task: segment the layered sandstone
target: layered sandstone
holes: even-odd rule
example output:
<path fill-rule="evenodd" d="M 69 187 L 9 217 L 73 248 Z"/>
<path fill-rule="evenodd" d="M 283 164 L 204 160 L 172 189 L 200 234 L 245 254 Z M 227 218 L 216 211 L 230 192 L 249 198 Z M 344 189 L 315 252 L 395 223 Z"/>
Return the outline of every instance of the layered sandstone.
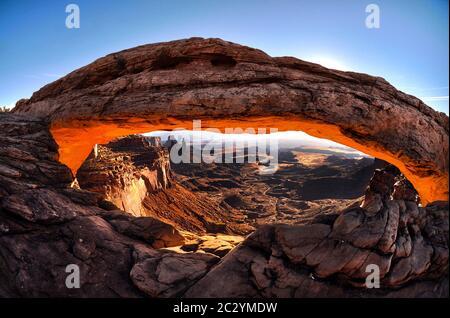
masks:
<path fill-rule="evenodd" d="M 243 216 L 233 209 L 226 209 L 210 199 L 204 194 L 195 194 L 177 183 L 172 176 L 168 150 L 162 147 L 159 138 L 149 138 L 139 135 L 133 135 L 115 139 L 104 145 L 96 145 L 77 173 L 76 178 L 81 189 L 97 193 L 104 199 L 111 203 L 112 207 L 104 206 L 109 209 L 120 209 L 134 216 L 143 217 L 151 217 L 172 225 L 178 229 L 198 233 L 214 232 L 248 234 L 253 228 L 244 223 Z"/>
<path fill-rule="evenodd" d="M 75 71 L 35 92 L 30 99 L 20 101 L 12 112 L 39 116 L 51 122 L 53 135 L 60 148 L 60 160 L 76 172 L 95 144 L 106 143 L 115 137 L 159 129 L 190 128 L 192 119 L 203 119 L 204 127 L 254 127 L 276 127 L 282 130 L 301 130 L 315 136 L 329 139 L 349 146 L 389 162 L 398 167 L 415 186 L 423 203 L 448 199 L 448 117 L 431 109 L 420 100 L 397 90 L 382 78 L 359 73 L 337 71 L 290 57 L 272 58 L 262 51 L 217 39 L 192 38 L 178 41 L 145 45 L 111 54 Z"/>
<path fill-rule="evenodd" d="M 104 200 L 93 192 L 70 188 L 73 180 L 69 169 L 58 162 L 57 146 L 50 133 L 48 124 L 34 118 L 0 114 L 0 218 L 0 297 L 141 297 L 147 295 L 140 289 L 138 276 L 130 277 L 130 271 L 140 266 L 141 259 L 151 260 L 166 279 L 159 282 L 157 277 L 153 277 L 156 293 L 173 296 L 181 293 L 201 276 L 201 272 L 209 269 L 219 258 L 210 254 L 178 254 L 153 248 L 172 245 L 175 235 L 167 236 L 172 227 L 150 218 L 134 218 L 121 211 L 109 211 L 102 208 Z M 80 267 L 81 289 L 68 289 L 65 283 L 67 275 L 66 268 L 70 263 Z M 167 267 L 168 261 L 193 264 L 181 269 Z M 183 281 L 183 285 L 177 283 L 178 279 Z"/>
<path fill-rule="evenodd" d="M 102 197 L 95 193 L 69 187 L 73 181 L 70 170 L 58 161 L 57 146 L 51 135 L 47 124 L 35 118 L 6 114 L 0 114 L 0 238 L 0 297 L 110 297 L 269 296 L 292 297 L 336 296 L 351 297 L 448 297 L 448 203 L 435 203 L 424 208 L 417 207 L 415 192 L 402 177 L 391 171 L 379 171 L 374 177 L 361 205 L 341 209 L 336 206 L 336 214 L 319 218 L 307 225 L 268 225 L 259 229 L 222 259 L 213 254 L 223 255 L 227 246 L 222 243 L 207 244 L 211 239 L 201 239 L 191 246 L 185 245 L 183 252 L 159 248 L 164 237 L 160 235 L 162 227 L 148 218 L 137 218 L 119 210 L 110 210 Z M 363 286 L 365 265 L 369 263 L 380 265 L 382 280 L 382 289 L 368 289 Z M 65 284 L 68 264 L 79 265 L 82 284 L 79 289 L 68 289 Z M 202 250 L 202 253 L 190 253 L 189 250 Z"/>
<path fill-rule="evenodd" d="M 168 153 L 161 146 L 158 139 L 149 140 L 141 136 L 127 136 L 113 141 L 105 145 L 96 145 L 76 174 L 80 188 L 98 193 L 121 209 L 135 216 L 144 216 L 142 202 L 148 194 L 158 193 L 160 190 L 167 189 L 171 186 L 172 180 L 170 173 L 170 165 Z"/>

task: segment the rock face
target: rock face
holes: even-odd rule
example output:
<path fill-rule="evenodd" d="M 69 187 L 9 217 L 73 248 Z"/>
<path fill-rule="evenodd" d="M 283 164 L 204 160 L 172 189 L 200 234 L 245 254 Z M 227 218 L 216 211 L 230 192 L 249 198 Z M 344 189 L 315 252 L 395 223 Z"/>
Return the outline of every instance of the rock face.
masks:
<path fill-rule="evenodd" d="M 165 223 L 170 224 L 178 229 L 196 233 L 215 232 L 247 234 L 254 228 L 243 223 L 243 217 L 231 208 L 227 210 L 211 200 L 205 195 L 195 194 L 177 183 L 172 177 L 168 151 L 161 146 L 159 138 L 149 138 L 138 135 L 133 135 L 116 139 L 104 145 L 96 145 L 77 173 L 77 179 L 81 189 L 98 193 L 103 199 L 107 200 L 104 207 L 108 209 L 120 209 L 134 216 L 143 217 L 151 217 Z M 110 202 L 113 206 L 107 206 Z"/>
<path fill-rule="evenodd" d="M 103 214 L 103 216 L 114 228 L 118 232 L 130 237 L 142 240 L 150 245 L 154 248 L 163 248 L 184 245 L 185 240 L 178 230 L 173 227 L 173 226 L 151 217 L 140 217 L 134 218 L 124 214 L 122 211 L 110 211 Z"/>
<path fill-rule="evenodd" d="M 378 169 L 371 182 L 361 206 L 352 206 L 330 218 L 324 219 L 319 218 L 310 224 L 298 226 L 288 225 L 267 225 L 260 228 L 238 247 L 230 253 L 214 268 L 186 293 L 186 297 L 448 297 L 448 202 L 436 203 L 425 208 L 419 208 L 414 200 L 411 200 L 411 192 L 406 183 L 390 171 Z M 370 268 L 374 264 L 379 269 L 380 289 L 367 289 L 365 284 Z M 397 193 L 395 201 L 390 198 L 391 193 Z"/>
<path fill-rule="evenodd" d="M 103 199 L 96 193 L 70 188 L 72 177 L 69 169 L 58 162 L 57 146 L 50 134 L 48 124 L 32 118 L 7 114 L 0 114 L 0 201 L 0 297 L 110 297 L 177 296 L 202 276 L 219 258 L 211 254 L 180 254 L 152 248 L 179 244 L 181 238 L 175 234 L 166 235 L 172 227 L 150 218 L 134 218 L 121 211 L 108 211 L 100 207 L 104 205 Z M 80 289 L 70 289 L 66 287 L 66 267 L 71 264 L 78 265 L 80 272 Z M 155 268 L 161 269 L 159 276 L 145 277 L 148 263 Z M 171 267 L 170 264 L 193 264 L 182 268 Z M 141 276 L 145 278 L 145 287 L 142 282 Z"/>
<path fill-rule="evenodd" d="M 34 118 L 7 114 L 0 114 L 0 290 L 0 297 L 135 297 L 246 296 L 313 297 L 317 296 L 370 297 L 448 297 L 448 203 L 436 203 L 420 209 L 415 202 L 417 196 L 409 184 L 394 170 L 377 171 L 360 207 L 354 206 L 304 225 L 270 225 L 262 227 L 223 258 L 207 253 L 177 253 L 168 249 L 154 248 L 175 244 L 176 236 L 166 237 L 166 226 L 147 218 L 137 218 L 122 211 L 104 209 L 107 205 L 99 194 L 69 187 L 73 180 L 69 168 L 58 162 L 57 146 L 50 133 L 48 124 Z M 380 270 L 381 290 L 363 288 L 366 264 L 377 264 Z M 191 249 L 221 254 L 226 244 L 217 236 L 218 243 L 207 244 L 200 239 Z M 77 265 L 80 271 L 80 288 L 71 289 L 66 287 L 67 269 L 68 265 Z"/>
<path fill-rule="evenodd" d="M 448 117 L 431 109 L 418 99 L 397 90 L 381 78 L 358 73 L 337 71 L 289 57 L 272 58 L 262 51 L 217 39 L 192 38 L 184 40 L 146 45 L 108 55 L 42 88 L 29 99 L 18 102 L 13 112 L 38 116 L 51 122 L 51 131 L 60 148 L 60 160 L 76 172 L 95 144 L 106 143 L 115 137 L 154 130 L 182 127 L 189 129 L 192 125 L 191 119 L 203 119 L 203 127 L 214 127 L 222 129 L 226 127 L 277 127 L 281 130 L 301 130 L 315 136 L 329 139 L 362 151 L 391 163 L 398 167 L 418 191 L 423 204 L 439 200 L 448 200 L 448 134 L 449 128 Z"/>
<path fill-rule="evenodd" d="M 144 250 L 137 250 L 134 255 L 136 262 L 131 271 L 130 276 L 133 282 L 142 292 L 151 297 L 170 297 L 183 296 L 184 292 L 196 281 L 205 275 L 211 267 L 217 263 L 219 257 L 209 254 L 203 253 L 195 254 L 182 254 L 168 253 L 160 255 L 157 258 L 148 256 L 152 251 Z M 183 257 L 178 256 L 183 255 Z"/>
<path fill-rule="evenodd" d="M 170 165 L 168 152 L 162 147 L 156 138 L 148 140 L 144 137 L 132 135 L 114 140 L 106 145 L 96 145 L 77 173 L 77 180 L 81 188 L 87 190 L 102 194 L 107 199 L 123 210 L 135 216 L 144 216 L 142 202 L 147 194 L 156 193 L 171 186 Z"/>

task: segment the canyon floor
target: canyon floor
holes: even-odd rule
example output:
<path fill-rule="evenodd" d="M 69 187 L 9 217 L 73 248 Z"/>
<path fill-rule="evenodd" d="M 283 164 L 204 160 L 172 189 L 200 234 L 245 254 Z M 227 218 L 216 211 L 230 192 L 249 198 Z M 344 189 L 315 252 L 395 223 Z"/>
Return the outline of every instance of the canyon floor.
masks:
<path fill-rule="evenodd" d="M 234 163 L 180 163 L 171 165 L 176 180 L 188 189 L 195 193 L 206 194 L 220 205 L 228 209 L 235 209 L 242 213 L 249 225 L 255 226 L 273 223 L 302 224 L 307 222 L 319 215 L 335 212 L 335 207 L 350 205 L 363 195 L 369 181 L 376 167 L 382 167 L 386 163 L 369 157 L 364 157 L 355 153 L 345 153 L 345 147 L 338 149 L 319 147 L 298 146 L 289 148 L 279 149 L 277 170 L 273 173 L 266 173 L 262 172 L 263 165 L 256 162 Z M 242 154 L 249 150 L 242 149 Z"/>

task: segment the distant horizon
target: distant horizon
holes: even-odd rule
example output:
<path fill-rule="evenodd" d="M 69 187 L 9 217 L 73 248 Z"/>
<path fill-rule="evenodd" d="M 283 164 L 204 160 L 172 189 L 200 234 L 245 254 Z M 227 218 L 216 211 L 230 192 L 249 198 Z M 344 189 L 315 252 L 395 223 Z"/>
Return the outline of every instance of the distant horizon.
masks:
<path fill-rule="evenodd" d="M 194 135 L 196 135 L 198 139 L 202 134 L 202 142 L 220 142 L 225 141 L 242 142 L 255 141 L 267 138 L 276 138 L 280 149 L 293 149 L 297 147 L 307 147 L 311 149 L 315 147 L 331 149 L 339 149 L 358 154 L 365 157 L 373 157 L 360 151 L 342 144 L 326 139 L 314 137 L 302 131 L 290 131 L 278 132 L 270 134 L 227 134 L 204 131 L 180 130 L 178 131 L 154 131 L 142 134 L 147 137 L 160 137 L 163 143 L 170 137 L 168 136 L 173 136 L 177 141 L 181 141 L 183 139 L 192 140 Z"/>

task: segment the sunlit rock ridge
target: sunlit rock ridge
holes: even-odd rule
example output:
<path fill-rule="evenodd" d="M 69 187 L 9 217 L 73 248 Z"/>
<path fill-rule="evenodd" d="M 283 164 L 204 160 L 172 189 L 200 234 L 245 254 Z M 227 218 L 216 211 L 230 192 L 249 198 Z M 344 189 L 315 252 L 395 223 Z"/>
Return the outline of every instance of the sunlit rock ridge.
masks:
<path fill-rule="evenodd" d="M 276 127 L 280 130 L 301 130 L 311 135 L 336 141 L 392 163 L 411 181 L 419 193 L 423 204 L 448 198 L 448 116 L 435 111 L 416 98 L 397 90 L 382 78 L 359 73 L 333 70 L 291 57 L 271 57 L 259 50 L 217 39 L 192 38 L 183 40 L 145 45 L 111 54 L 75 71 L 35 92 L 30 99 L 18 101 L 13 113 L 38 116 L 50 122 L 52 134 L 59 146 L 60 161 L 76 172 L 95 144 L 106 143 L 117 136 L 179 127 L 190 128 L 192 119 L 203 119 L 203 127 Z"/>

